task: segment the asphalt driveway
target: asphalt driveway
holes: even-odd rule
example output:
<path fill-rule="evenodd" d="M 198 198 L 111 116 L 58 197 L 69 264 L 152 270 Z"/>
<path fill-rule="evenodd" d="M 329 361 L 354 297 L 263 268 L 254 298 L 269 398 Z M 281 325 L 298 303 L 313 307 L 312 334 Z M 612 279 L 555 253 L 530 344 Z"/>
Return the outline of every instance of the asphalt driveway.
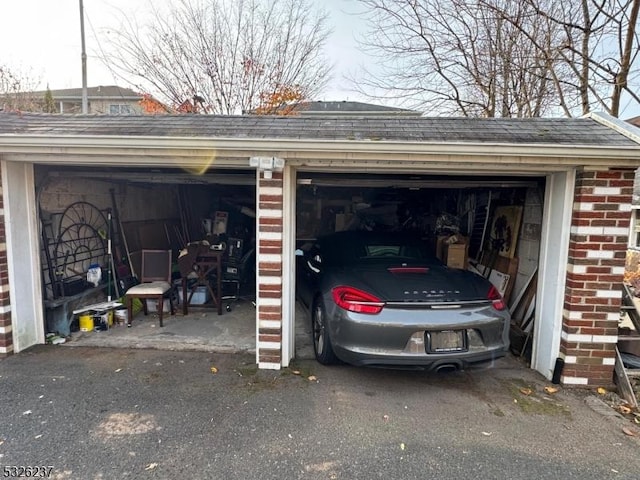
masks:
<path fill-rule="evenodd" d="M 614 413 L 595 392 L 562 389 L 549 395 L 543 388 L 551 384 L 510 357 L 500 361 L 491 369 L 444 374 L 355 368 L 347 366 L 325 367 L 307 359 L 281 371 L 257 371 L 251 355 L 43 346 L 0 360 L 0 463 L 5 478 L 4 466 L 51 466 L 54 479 L 321 479 L 547 479 L 637 479 L 640 468 L 640 442 L 634 422 Z"/>

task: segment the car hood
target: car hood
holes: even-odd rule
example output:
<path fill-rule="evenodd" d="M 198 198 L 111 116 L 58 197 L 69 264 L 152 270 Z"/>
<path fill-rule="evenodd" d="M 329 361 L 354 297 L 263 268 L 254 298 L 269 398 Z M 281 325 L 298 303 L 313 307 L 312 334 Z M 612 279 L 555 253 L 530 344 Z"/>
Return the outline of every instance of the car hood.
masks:
<path fill-rule="evenodd" d="M 337 272 L 334 280 L 336 284 L 349 285 L 366 291 L 387 302 L 448 302 L 486 300 L 490 285 L 486 279 L 474 273 L 464 270 L 451 269 L 443 265 L 431 265 L 422 267 L 416 266 L 407 267 L 381 266 L 357 266 Z"/>

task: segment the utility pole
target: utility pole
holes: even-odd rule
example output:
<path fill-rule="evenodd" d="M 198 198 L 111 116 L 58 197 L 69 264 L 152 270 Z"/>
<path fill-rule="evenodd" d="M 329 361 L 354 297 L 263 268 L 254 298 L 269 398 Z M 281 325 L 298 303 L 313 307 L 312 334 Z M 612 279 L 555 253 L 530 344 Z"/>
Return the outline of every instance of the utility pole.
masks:
<path fill-rule="evenodd" d="M 85 47 L 84 17 L 83 8 L 83 0 L 79 0 L 80 14 L 81 40 L 81 47 L 82 77 L 82 111 L 83 115 L 88 113 L 88 104 L 87 81 L 87 59 Z"/>

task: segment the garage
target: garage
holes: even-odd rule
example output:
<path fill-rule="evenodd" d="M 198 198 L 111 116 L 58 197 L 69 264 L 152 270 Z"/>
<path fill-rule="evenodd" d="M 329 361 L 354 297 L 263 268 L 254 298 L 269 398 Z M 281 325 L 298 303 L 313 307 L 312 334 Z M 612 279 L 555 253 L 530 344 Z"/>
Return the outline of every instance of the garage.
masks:
<path fill-rule="evenodd" d="M 301 246 L 321 235 L 347 230 L 361 230 L 415 235 L 428 245 L 427 250 L 452 269 L 469 269 L 490 279 L 513 312 L 512 352 L 530 361 L 535 305 L 535 289 L 539 259 L 544 195 L 546 179 L 537 175 L 524 177 L 488 175 L 480 176 L 369 174 L 299 172 L 297 180 L 297 223 L 296 244 Z"/>
<path fill-rule="evenodd" d="M 80 331 L 92 331 L 90 316 L 99 322 L 104 313 L 111 326 L 125 323 L 134 326 L 144 317 L 136 316 L 132 325 L 124 313 L 124 306 L 113 311 L 99 300 L 106 295 L 108 300 L 121 301 L 127 290 L 145 276 L 142 257 L 149 251 L 171 251 L 172 270 L 167 280 L 174 288 L 174 309 L 186 317 L 189 310 L 213 307 L 212 312 L 221 314 L 229 312 L 241 301 L 253 303 L 255 298 L 255 172 L 251 170 L 225 169 L 196 174 L 168 168 L 142 170 L 138 168 L 71 167 L 35 165 L 35 173 L 39 220 L 41 227 L 41 261 L 47 332 L 65 336 Z M 209 275 L 201 271 L 203 255 L 194 256 L 196 252 L 209 253 L 220 256 L 221 280 L 205 281 Z M 248 337 L 255 343 L 254 329 L 250 322 L 243 322 Z M 98 268 L 98 278 L 90 282 L 88 271 L 91 267 Z M 169 298 L 163 300 L 163 314 L 171 312 Z M 157 313 L 158 306 L 150 300 L 147 304 L 152 313 Z M 118 340 L 121 345 L 136 332 L 131 332 Z M 105 325 L 94 325 L 95 331 L 102 331 Z M 89 323 L 89 327 L 78 325 L 81 319 Z M 97 346 L 105 337 L 92 339 Z M 188 277 L 183 290 L 182 277 Z M 173 320 L 163 315 L 165 322 Z M 205 336 L 206 331 L 194 333 Z"/>
<path fill-rule="evenodd" d="M 137 168 L 145 175 L 172 173 L 200 178 L 199 172 L 217 174 L 230 170 L 253 177 L 255 205 L 256 283 L 255 333 L 256 361 L 261 368 L 283 368 L 295 356 L 295 250 L 299 242 L 322 231 L 333 231 L 357 221 L 390 229 L 409 226 L 429 235 L 437 252 L 439 239 L 458 229 L 459 239 L 446 249 L 460 249 L 467 258 L 494 265 L 484 254 L 491 243 L 492 209 L 517 207 L 519 222 L 512 296 L 514 302 L 535 271 L 537 279 L 532 320 L 531 367 L 551 379 L 557 358 L 564 358 L 563 383 L 584 385 L 601 383 L 610 377 L 613 366 L 620 297 L 615 278 L 622 277 L 628 233 L 633 172 L 638 163 L 638 131 L 602 114 L 580 119 L 560 119 L 318 118 L 232 117 L 187 116 L 104 118 L 3 114 L 0 118 L 0 148 L 6 230 L 8 303 L 3 340 L 16 352 L 43 341 L 45 318 L 37 303 L 47 286 L 24 273 L 24 266 L 41 273 L 36 188 L 40 166 L 53 169 L 80 168 L 86 173 L 96 168 L 126 176 Z M 116 201 L 119 211 L 127 208 Z"/>

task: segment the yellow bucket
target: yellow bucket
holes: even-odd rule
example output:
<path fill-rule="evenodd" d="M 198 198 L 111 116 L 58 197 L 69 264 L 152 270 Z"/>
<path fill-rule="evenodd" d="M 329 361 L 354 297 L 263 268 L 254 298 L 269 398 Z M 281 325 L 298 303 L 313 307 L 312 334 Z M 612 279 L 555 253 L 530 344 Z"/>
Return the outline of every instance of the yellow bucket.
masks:
<path fill-rule="evenodd" d="M 94 329 L 94 323 L 93 314 L 91 313 L 86 313 L 79 316 L 79 326 L 81 331 L 86 332 L 93 331 Z"/>

